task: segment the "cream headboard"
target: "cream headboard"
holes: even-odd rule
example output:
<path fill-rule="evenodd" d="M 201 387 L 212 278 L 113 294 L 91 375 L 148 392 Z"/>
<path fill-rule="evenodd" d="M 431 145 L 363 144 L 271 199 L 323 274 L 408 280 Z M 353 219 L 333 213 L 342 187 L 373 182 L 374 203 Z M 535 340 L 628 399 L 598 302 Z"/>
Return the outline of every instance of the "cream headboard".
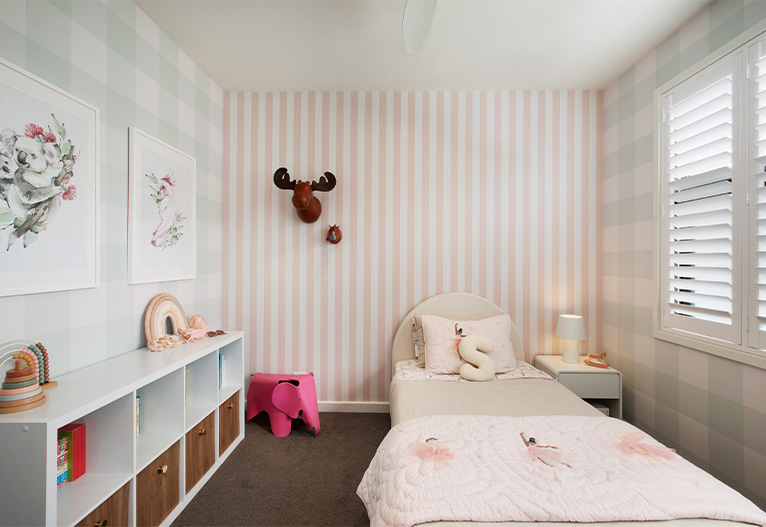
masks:
<path fill-rule="evenodd" d="M 504 313 L 499 307 L 485 298 L 468 293 L 444 293 L 429 298 L 414 307 L 403 319 L 395 335 L 392 348 L 392 369 L 398 360 L 415 359 L 414 347 L 412 337 L 412 318 L 417 314 L 427 314 L 440 316 L 456 320 L 476 320 Z M 519 361 L 524 359 L 523 343 L 515 325 L 511 320 L 511 338 L 515 356 Z"/>

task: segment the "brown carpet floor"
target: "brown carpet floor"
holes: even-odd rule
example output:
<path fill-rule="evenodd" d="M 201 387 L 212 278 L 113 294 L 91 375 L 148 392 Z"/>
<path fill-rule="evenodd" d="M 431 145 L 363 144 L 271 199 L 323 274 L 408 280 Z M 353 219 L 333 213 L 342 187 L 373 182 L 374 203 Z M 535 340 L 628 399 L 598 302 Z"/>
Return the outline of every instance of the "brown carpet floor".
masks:
<path fill-rule="evenodd" d="M 389 414 L 320 413 L 321 433 L 316 438 L 300 419 L 293 420 L 293 429 L 288 437 L 276 438 L 271 432 L 267 415 L 262 413 L 245 425 L 245 438 L 172 524 L 178 526 L 325 526 L 340 527 L 369 525 L 366 509 L 356 493 L 356 489 L 378 446 L 390 427 Z"/>

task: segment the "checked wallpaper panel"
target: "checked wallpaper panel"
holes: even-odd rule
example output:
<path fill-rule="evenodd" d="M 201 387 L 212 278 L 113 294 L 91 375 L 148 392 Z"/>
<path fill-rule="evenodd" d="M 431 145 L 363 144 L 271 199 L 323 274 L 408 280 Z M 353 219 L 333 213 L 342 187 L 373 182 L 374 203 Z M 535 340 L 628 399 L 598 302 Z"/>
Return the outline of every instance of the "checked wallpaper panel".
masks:
<path fill-rule="evenodd" d="M 654 90 L 766 18 L 766 2 L 716 1 L 704 10 L 622 75 L 604 94 L 603 251 L 604 350 L 610 363 L 623 372 L 625 417 L 715 476 L 742 492 L 763 509 L 766 504 L 766 371 L 653 338 L 653 311 L 655 292 L 653 277 L 654 190 L 656 181 L 653 146 L 655 127 Z"/>
<path fill-rule="evenodd" d="M 100 172 L 99 191 L 100 287 L 95 288 L 0 298 L 0 340 L 24 337 L 43 342 L 51 353 L 51 376 L 58 375 L 144 346 L 143 314 L 151 298 L 162 291 L 176 296 L 189 316 L 199 312 L 211 326 L 221 326 L 221 238 L 222 221 L 221 192 L 223 91 L 132 2 L 88 0 L 46 2 L 48 1 L 2 1 L 3 15 L 0 19 L 0 56 L 100 109 Z M 197 279 L 129 286 L 127 282 L 128 158 L 128 126 L 135 126 L 197 159 Z"/>

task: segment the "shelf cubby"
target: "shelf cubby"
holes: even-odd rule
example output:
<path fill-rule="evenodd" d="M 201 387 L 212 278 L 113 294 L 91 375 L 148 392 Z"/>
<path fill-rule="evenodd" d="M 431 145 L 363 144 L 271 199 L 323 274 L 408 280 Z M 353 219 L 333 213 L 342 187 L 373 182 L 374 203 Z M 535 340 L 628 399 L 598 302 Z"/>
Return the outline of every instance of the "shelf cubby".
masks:
<path fill-rule="evenodd" d="M 184 433 L 201 420 L 214 411 L 217 404 L 217 388 L 218 354 L 214 352 L 187 364 L 188 379 L 185 383 L 186 396 L 185 419 Z"/>
<path fill-rule="evenodd" d="M 133 398 L 129 395 L 125 395 L 98 409 L 72 421 L 86 425 L 86 471 L 80 478 L 57 489 L 57 525 L 71 525 L 93 509 L 131 479 L 133 472 L 133 455 L 134 451 L 133 432 Z M 55 464 L 55 444 L 52 458 Z"/>
<path fill-rule="evenodd" d="M 221 403 L 233 395 L 244 384 L 245 374 L 243 368 L 243 347 L 241 339 L 240 341 L 235 341 L 221 347 L 219 352 L 223 358 L 222 384 L 219 391 L 218 402 Z"/>
<path fill-rule="evenodd" d="M 184 425 L 183 418 L 183 371 L 179 369 L 138 389 L 137 394 L 140 398 L 140 432 L 136 436 L 136 471 L 142 470 L 146 464 L 158 456 L 181 437 Z"/>

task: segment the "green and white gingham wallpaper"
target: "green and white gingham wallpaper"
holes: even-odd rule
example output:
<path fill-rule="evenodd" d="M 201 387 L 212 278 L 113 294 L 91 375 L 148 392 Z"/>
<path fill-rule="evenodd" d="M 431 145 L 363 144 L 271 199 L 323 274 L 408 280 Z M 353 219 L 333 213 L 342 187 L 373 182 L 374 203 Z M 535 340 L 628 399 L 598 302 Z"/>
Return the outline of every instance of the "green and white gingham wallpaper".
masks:
<path fill-rule="evenodd" d="M 654 295 L 653 269 L 653 207 L 655 176 L 653 161 L 654 120 L 654 90 L 765 18 L 766 1 L 718 1 L 712 4 L 627 71 L 605 93 L 603 215 L 604 324 L 603 339 L 608 360 L 624 375 L 624 410 L 626 418 L 725 482 L 733 486 L 762 507 L 766 507 L 766 371 L 655 339 L 652 335 Z"/>
<path fill-rule="evenodd" d="M 200 313 L 212 327 L 220 327 L 222 302 L 222 195 L 221 191 L 223 102 L 223 91 L 130 0 L 102 1 L 93 0 L 25 1 L 3 0 L 0 6 L 0 56 L 84 100 L 100 108 L 100 287 L 89 289 L 0 298 L 0 341 L 21 336 L 42 341 L 51 353 L 51 373 L 55 376 L 144 346 L 143 317 L 146 306 L 155 294 L 166 292 L 176 296 L 188 315 Z M 196 158 L 197 164 L 197 279 L 139 285 L 127 285 L 128 181 L 128 127 L 134 126 Z"/>

